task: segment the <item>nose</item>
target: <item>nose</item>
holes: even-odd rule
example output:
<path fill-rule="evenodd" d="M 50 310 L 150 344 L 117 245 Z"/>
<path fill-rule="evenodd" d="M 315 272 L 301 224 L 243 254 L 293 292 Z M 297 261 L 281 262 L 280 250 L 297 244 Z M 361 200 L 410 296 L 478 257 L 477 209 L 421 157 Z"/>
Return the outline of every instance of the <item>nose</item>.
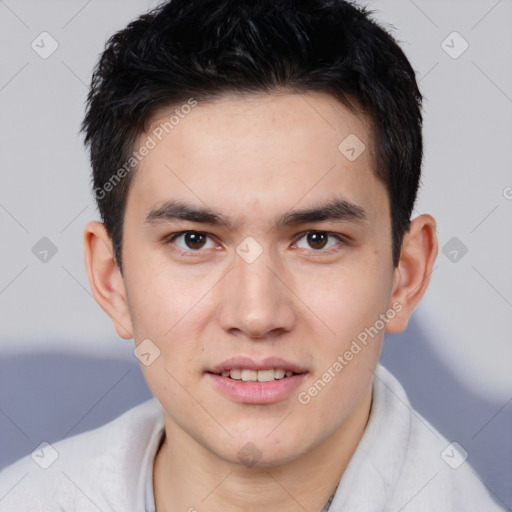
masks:
<path fill-rule="evenodd" d="M 219 309 L 219 320 L 223 329 L 230 334 L 255 340 L 272 339 L 292 330 L 296 321 L 296 315 L 293 303 L 293 294 L 285 283 L 286 278 L 284 268 L 273 262 L 268 252 L 264 251 L 255 261 L 249 263 L 235 253 L 234 267 L 225 278 L 223 285 L 221 305 Z"/>

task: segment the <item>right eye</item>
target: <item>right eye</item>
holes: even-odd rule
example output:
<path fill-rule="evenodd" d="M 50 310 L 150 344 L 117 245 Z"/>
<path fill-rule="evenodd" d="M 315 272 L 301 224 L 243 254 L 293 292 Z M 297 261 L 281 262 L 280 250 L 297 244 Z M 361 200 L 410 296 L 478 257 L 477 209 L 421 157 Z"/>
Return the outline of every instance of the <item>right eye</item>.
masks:
<path fill-rule="evenodd" d="M 205 233 L 197 231 L 185 231 L 176 233 L 166 237 L 165 244 L 174 243 L 181 249 L 188 252 L 202 252 L 201 249 L 212 249 L 215 245 L 211 239 L 209 240 L 209 236 Z M 208 246 L 208 240 L 210 244 Z"/>

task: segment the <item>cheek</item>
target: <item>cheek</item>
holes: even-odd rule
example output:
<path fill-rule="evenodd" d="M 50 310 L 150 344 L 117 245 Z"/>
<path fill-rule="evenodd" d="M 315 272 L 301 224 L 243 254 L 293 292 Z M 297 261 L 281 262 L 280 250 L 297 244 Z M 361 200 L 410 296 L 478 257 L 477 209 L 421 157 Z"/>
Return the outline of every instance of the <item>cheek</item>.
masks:
<path fill-rule="evenodd" d="M 163 256 L 149 252 L 143 258 L 135 252 L 129 254 L 127 250 L 126 267 L 126 285 L 128 301 L 132 315 L 136 340 L 140 337 L 154 337 L 158 339 L 163 338 L 167 342 L 172 340 L 173 334 L 190 315 L 196 315 L 201 308 L 202 300 L 215 285 L 221 276 L 220 270 L 192 265 L 184 265 L 182 269 L 171 265 Z"/>
<path fill-rule="evenodd" d="M 392 277 L 378 261 L 377 252 L 366 258 L 362 257 L 357 264 L 341 266 L 322 279 L 325 285 L 311 286 L 311 277 L 305 278 L 301 293 L 307 298 L 307 304 L 319 317 L 315 352 L 318 356 L 315 374 L 297 397 L 299 404 L 307 410 L 308 418 L 321 418 L 325 425 L 338 426 L 357 405 L 371 384 L 372 372 L 378 363 L 384 332 L 383 323 L 379 318 L 388 308 Z"/>
<path fill-rule="evenodd" d="M 140 365 L 148 384 L 154 395 L 170 401 L 169 410 L 174 410 L 178 403 L 187 408 L 188 395 L 183 392 L 182 386 L 192 385 L 198 378 L 204 348 L 201 344 L 202 335 L 212 314 L 211 295 L 213 289 L 223 274 L 221 269 L 200 269 L 194 265 L 186 266 L 182 269 L 172 268 L 160 258 L 148 254 L 143 263 L 137 266 L 136 258 L 129 260 L 130 270 L 127 286 L 127 295 L 131 313 L 135 339 L 137 344 L 148 337 L 159 350 L 158 358 L 149 366 Z"/>
<path fill-rule="evenodd" d="M 309 272 L 302 272 L 295 275 L 296 293 L 303 301 L 308 315 L 316 323 L 323 336 L 319 339 L 324 339 L 335 348 L 340 349 L 345 346 L 364 329 L 374 324 L 379 315 L 386 310 L 389 301 L 392 274 L 384 271 L 384 267 L 378 262 L 378 254 L 374 253 L 367 256 L 363 254 L 359 257 L 338 265 L 325 268 L 318 267 Z"/>

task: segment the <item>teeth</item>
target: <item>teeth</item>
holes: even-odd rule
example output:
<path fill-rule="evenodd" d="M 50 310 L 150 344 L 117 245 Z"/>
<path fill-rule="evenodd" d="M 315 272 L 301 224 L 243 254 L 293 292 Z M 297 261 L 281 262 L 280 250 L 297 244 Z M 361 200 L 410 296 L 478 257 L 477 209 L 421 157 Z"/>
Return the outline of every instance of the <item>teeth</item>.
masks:
<path fill-rule="evenodd" d="M 285 377 L 285 370 L 281 369 L 275 369 L 274 372 L 274 378 L 277 379 L 281 379 Z"/>
<path fill-rule="evenodd" d="M 235 370 L 230 370 L 230 375 L 229 375 L 232 379 L 241 380 L 242 371 L 238 369 L 233 369 Z"/>
<path fill-rule="evenodd" d="M 279 380 L 285 377 L 291 377 L 294 373 L 291 371 L 286 371 L 283 369 L 268 369 L 257 371 L 246 369 L 232 369 L 222 371 L 221 374 L 224 377 L 229 377 L 236 380 L 241 380 L 245 382 L 269 382 L 275 380 Z"/>
<path fill-rule="evenodd" d="M 251 370 L 244 370 L 246 369 L 242 370 L 241 375 L 242 381 L 257 381 L 258 376 L 258 372 Z"/>
<path fill-rule="evenodd" d="M 266 382 L 273 381 L 274 379 L 274 372 L 273 368 L 268 370 L 262 370 L 257 372 L 257 378 L 258 382 Z"/>

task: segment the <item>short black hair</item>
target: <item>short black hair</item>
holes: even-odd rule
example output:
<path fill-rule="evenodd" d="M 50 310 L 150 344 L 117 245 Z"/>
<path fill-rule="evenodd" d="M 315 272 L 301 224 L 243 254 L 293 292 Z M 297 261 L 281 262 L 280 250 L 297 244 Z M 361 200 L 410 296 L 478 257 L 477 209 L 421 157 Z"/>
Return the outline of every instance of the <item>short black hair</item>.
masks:
<path fill-rule="evenodd" d="M 423 148 L 421 103 L 422 99 L 411 64 L 391 34 L 374 21 L 366 8 L 343 0 L 170 0 L 141 16 L 109 39 L 94 71 L 81 130 L 84 134 L 92 165 L 93 186 L 100 214 L 113 244 L 117 264 L 122 272 L 121 253 L 124 215 L 128 190 L 134 173 L 126 165 L 133 153 L 135 143 L 160 109 L 188 103 L 213 100 L 227 94 L 262 94 L 285 90 L 291 93 L 326 92 L 352 110 L 360 112 L 370 120 L 374 151 L 374 173 L 385 185 L 388 193 L 391 216 L 393 264 L 398 265 L 403 237 L 408 230 L 420 180 Z"/>

